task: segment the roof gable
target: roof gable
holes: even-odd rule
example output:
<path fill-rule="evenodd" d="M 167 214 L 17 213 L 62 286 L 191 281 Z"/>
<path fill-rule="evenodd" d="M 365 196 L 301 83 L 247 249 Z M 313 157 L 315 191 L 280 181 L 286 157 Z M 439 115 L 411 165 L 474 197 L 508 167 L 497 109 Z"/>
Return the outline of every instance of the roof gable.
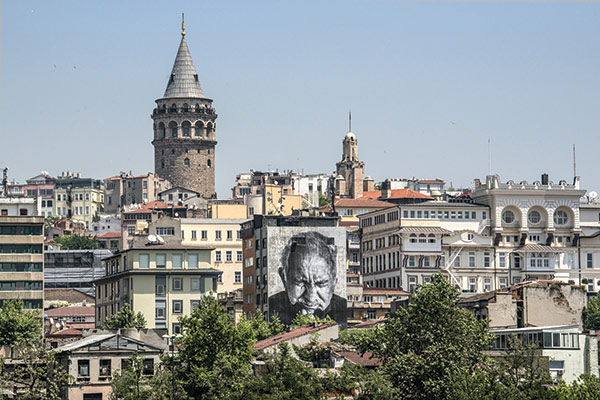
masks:
<path fill-rule="evenodd" d="M 92 335 L 76 342 L 70 343 L 57 349 L 57 352 L 88 352 L 113 351 L 136 352 L 144 352 L 161 351 L 161 349 L 155 346 L 118 334 L 102 334 L 98 335 Z"/>

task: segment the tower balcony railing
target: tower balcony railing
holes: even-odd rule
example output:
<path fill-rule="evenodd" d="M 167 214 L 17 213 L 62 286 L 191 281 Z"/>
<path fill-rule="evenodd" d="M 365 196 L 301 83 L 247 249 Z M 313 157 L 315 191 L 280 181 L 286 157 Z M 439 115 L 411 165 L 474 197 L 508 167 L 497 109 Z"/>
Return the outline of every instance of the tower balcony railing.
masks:
<path fill-rule="evenodd" d="M 155 108 L 153 111 L 153 115 L 170 114 L 181 114 L 194 115 L 196 114 L 201 115 L 216 116 L 216 112 L 214 108 L 206 105 L 202 105 L 198 107 L 192 106 L 194 107 L 180 107 L 170 108 L 172 107 L 164 108 Z"/>

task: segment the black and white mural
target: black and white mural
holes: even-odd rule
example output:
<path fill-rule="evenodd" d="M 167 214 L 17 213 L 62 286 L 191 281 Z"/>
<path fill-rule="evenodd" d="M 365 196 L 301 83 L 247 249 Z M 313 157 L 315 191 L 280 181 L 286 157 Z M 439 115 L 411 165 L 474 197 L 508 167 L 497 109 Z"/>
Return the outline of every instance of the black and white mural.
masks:
<path fill-rule="evenodd" d="M 269 229 L 268 239 L 269 267 L 269 311 L 271 315 L 277 312 L 283 323 L 289 324 L 298 313 L 315 315 L 322 318 L 327 315 L 345 327 L 347 319 L 346 310 L 347 306 L 346 285 L 346 237 L 345 228 L 323 227 L 282 227 Z"/>

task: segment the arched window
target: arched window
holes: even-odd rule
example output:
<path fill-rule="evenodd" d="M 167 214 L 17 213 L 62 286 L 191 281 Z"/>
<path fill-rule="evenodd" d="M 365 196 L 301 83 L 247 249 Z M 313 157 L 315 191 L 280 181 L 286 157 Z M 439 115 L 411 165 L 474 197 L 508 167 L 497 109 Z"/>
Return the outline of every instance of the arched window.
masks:
<path fill-rule="evenodd" d="M 187 158 L 185 158 L 184 161 L 184 166 L 186 167 L 190 167 L 190 160 Z"/>
<path fill-rule="evenodd" d="M 202 122 L 201 121 L 197 121 L 194 127 L 194 135 L 198 137 L 202 135 L 202 131 L 204 128 L 204 126 Z"/>
<path fill-rule="evenodd" d="M 195 110 L 196 112 L 200 112 L 200 106 L 197 102 L 195 105 Z"/>
<path fill-rule="evenodd" d="M 211 160 L 209 160 L 211 159 L 207 160 L 207 167 L 210 168 L 211 168 Z"/>
<path fill-rule="evenodd" d="M 191 135 L 191 131 L 190 133 L 191 128 L 191 124 L 188 122 L 186 121 L 182 123 L 182 136 L 185 137 L 190 137 Z"/>
<path fill-rule="evenodd" d="M 159 130 L 158 135 L 159 133 L 159 138 L 165 138 L 166 134 L 166 131 L 164 123 L 160 122 L 158 130 Z"/>
<path fill-rule="evenodd" d="M 502 214 L 502 219 L 504 223 L 508 224 L 512 224 L 515 220 L 515 216 L 512 210 L 505 210 Z"/>
<path fill-rule="evenodd" d="M 173 103 L 170 107 L 168 111 L 170 113 L 176 113 L 176 110 L 177 108 L 175 103 Z"/>
<path fill-rule="evenodd" d="M 568 214 L 563 210 L 558 209 L 560 210 L 555 211 L 554 216 L 554 224 L 559 226 L 566 225 L 568 221 Z"/>
<path fill-rule="evenodd" d="M 183 112 L 187 112 L 189 111 L 189 107 L 188 103 L 184 103 L 183 106 Z"/>
<path fill-rule="evenodd" d="M 427 242 L 425 234 L 419 234 L 419 243 L 425 243 Z"/>
<path fill-rule="evenodd" d="M 409 242 L 411 243 L 415 243 L 417 242 L 417 238 L 416 234 L 411 234 L 409 237 Z"/>
<path fill-rule="evenodd" d="M 171 134 L 173 138 L 177 138 L 178 136 L 178 132 L 177 124 L 173 121 L 169 123 L 169 127 L 171 132 Z"/>
<path fill-rule="evenodd" d="M 209 136 L 213 131 L 213 124 L 212 122 L 208 122 L 206 126 L 206 135 Z"/>
<path fill-rule="evenodd" d="M 436 242 L 435 235 L 433 234 L 429 234 L 428 237 L 428 243 L 434 243 Z"/>
<path fill-rule="evenodd" d="M 531 224 L 536 224 L 540 222 L 541 220 L 541 216 L 540 212 L 536 210 L 531 210 L 528 215 L 528 219 Z"/>

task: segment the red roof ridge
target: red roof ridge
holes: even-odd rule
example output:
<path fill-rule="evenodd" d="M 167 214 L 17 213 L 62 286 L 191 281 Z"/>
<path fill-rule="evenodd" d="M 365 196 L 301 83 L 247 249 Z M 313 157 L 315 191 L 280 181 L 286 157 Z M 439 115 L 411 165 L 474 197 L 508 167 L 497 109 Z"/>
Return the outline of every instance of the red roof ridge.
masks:
<path fill-rule="evenodd" d="M 332 324 L 324 324 L 317 326 L 308 325 L 302 326 L 288 332 L 285 332 L 260 341 L 256 342 L 253 347 L 256 350 L 261 350 L 274 345 L 299 337 L 322 330 L 323 329 L 337 325 L 334 323 Z"/>

